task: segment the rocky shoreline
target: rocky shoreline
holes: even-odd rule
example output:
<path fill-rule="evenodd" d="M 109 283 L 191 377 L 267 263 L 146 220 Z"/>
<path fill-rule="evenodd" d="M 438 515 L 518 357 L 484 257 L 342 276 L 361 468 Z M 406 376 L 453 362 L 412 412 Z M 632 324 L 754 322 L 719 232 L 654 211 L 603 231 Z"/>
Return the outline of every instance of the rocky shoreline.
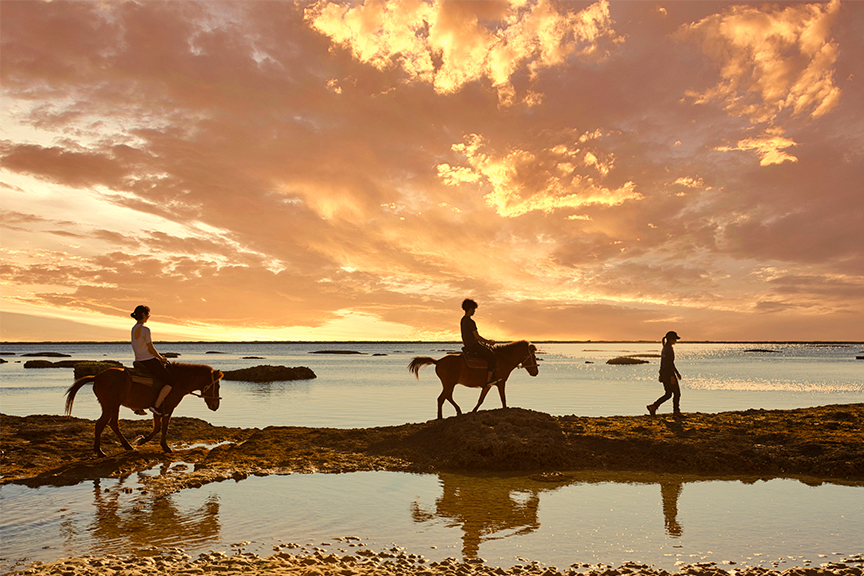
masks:
<path fill-rule="evenodd" d="M 86 419 L 41 415 L 22 417 L 0 415 L 1 483 L 18 483 L 30 486 L 74 484 L 89 479 L 117 477 L 176 460 L 191 465 L 184 472 L 153 480 L 152 491 L 168 493 L 213 482 L 263 475 L 318 472 L 337 473 L 371 470 L 421 472 L 454 471 L 548 472 L 584 470 L 642 471 L 706 475 L 805 476 L 820 482 L 864 482 L 864 403 L 791 410 L 751 410 L 713 414 L 692 413 L 679 420 L 666 415 L 595 418 L 551 415 L 518 408 L 490 410 L 441 420 L 366 429 L 346 429 L 269 426 L 263 429 L 219 427 L 195 418 L 172 418 L 169 440 L 175 451 L 165 455 L 155 441 L 129 452 L 122 449 L 110 429 L 103 434 L 103 447 L 110 456 L 98 459 L 92 451 L 94 422 Z M 121 428 L 129 439 L 147 434 L 153 426 L 149 419 L 121 420 Z"/>
<path fill-rule="evenodd" d="M 630 576 L 668 576 L 675 573 L 650 565 L 628 562 L 619 566 L 576 564 L 563 568 L 526 560 L 507 569 L 488 565 L 480 558 L 462 561 L 452 557 L 430 562 L 420 555 L 407 553 L 397 546 L 380 552 L 362 549 L 352 554 L 335 554 L 319 548 L 313 551 L 290 552 L 286 549 L 297 548 L 296 543 L 281 547 L 272 555 L 263 557 L 249 552 L 238 551 L 229 555 L 222 552 L 207 552 L 194 559 L 180 549 L 164 550 L 151 549 L 124 556 L 111 555 L 98 557 L 65 558 L 51 562 L 35 562 L 25 568 L 8 572 L 10 576 L 45 576 L 61 574 L 65 576 L 94 576 L 108 574 L 120 574 L 127 576 L 188 575 L 217 573 L 228 576 L 322 576 L 328 575 L 351 576 Z M 712 562 L 680 565 L 677 574 L 688 576 L 861 576 L 864 556 L 857 553 L 838 562 L 823 562 L 818 566 L 797 566 L 782 571 L 758 566 L 725 569 Z"/>
<path fill-rule="evenodd" d="M 98 459 L 92 452 L 94 421 L 46 415 L 20 417 L 0 415 L 0 484 L 16 483 L 30 486 L 71 485 L 90 479 L 122 477 L 160 465 L 175 463 L 167 474 L 141 475 L 142 491 L 155 498 L 208 483 L 274 474 L 351 472 L 365 470 L 432 472 L 520 471 L 559 481 L 570 471 L 591 470 L 686 473 L 713 476 L 797 477 L 806 483 L 864 484 L 864 403 L 792 410 L 751 410 L 713 414 L 692 413 L 679 420 L 668 415 L 595 418 L 550 415 L 517 408 L 492 410 L 421 423 L 366 429 L 343 429 L 272 426 L 261 429 L 220 427 L 195 418 L 173 418 L 169 438 L 175 452 L 164 454 L 155 442 L 126 453 L 109 430 L 103 436 L 103 446 L 110 456 Z M 214 551 L 193 559 L 181 550 L 144 550 L 128 556 L 85 557 L 34 563 L 11 574 L 84 576 L 111 573 L 133 576 L 156 574 L 248 574 L 365 576 L 370 574 L 417 576 L 472 575 L 667 576 L 669 571 L 639 564 L 625 564 L 620 567 L 576 565 L 561 569 L 530 562 L 507 569 L 488 566 L 480 559 L 431 561 L 397 550 L 374 553 L 367 549 L 340 556 L 322 549 L 300 550 L 286 544 L 265 558 L 239 550 L 233 556 Z M 734 567 L 705 563 L 679 566 L 679 574 L 713 576 L 862 576 L 863 557 L 859 554 L 836 562 L 823 561 L 818 567 L 807 564 L 780 571 L 777 566 Z M 151 430 L 150 419 L 121 420 L 121 427 L 129 439 Z"/>

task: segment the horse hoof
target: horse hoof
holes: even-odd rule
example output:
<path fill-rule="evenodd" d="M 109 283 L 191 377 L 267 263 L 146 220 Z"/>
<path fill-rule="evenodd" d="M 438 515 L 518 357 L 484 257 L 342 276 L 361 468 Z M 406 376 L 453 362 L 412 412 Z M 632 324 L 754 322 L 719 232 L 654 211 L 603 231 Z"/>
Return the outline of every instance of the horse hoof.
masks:
<path fill-rule="evenodd" d="M 95 450 L 97 457 L 103 458 L 107 456 L 103 451 L 99 450 Z"/>

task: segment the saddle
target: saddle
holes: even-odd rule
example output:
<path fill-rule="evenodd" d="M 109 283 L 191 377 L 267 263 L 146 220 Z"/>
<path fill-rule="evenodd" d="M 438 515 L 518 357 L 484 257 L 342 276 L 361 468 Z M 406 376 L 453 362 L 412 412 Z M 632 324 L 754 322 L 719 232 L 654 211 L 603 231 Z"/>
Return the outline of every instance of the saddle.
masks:
<path fill-rule="evenodd" d="M 154 386 L 154 379 L 143 364 L 137 361 L 133 361 L 133 368 L 125 368 L 126 375 L 133 383 L 142 385 L 153 388 Z"/>
<path fill-rule="evenodd" d="M 488 370 L 488 363 L 485 359 L 481 357 L 476 355 L 462 346 L 462 355 L 468 367 L 472 369 L 479 369 Z"/>

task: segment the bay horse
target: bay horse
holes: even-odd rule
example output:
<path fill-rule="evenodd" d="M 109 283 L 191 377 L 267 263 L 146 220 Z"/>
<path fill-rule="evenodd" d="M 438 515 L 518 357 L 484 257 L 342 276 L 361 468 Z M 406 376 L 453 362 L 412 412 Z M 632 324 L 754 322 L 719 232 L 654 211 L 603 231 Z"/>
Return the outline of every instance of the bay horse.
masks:
<path fill-rule="evenodd" d="M 95 435 L 94 450 L 99 457 L 106 456 L 101 447 L 101 435 L 106 425 L 110 426 L 126 450 L 134 449 L 124 436 L 119 427 L 119 408 L 124 406 L 134 410 L 142 410 L 152 405 L 155 395 L 154 388 L 134 381 L 123 368 L 111 368 L 94 375 L 90 375 L 80 378 L 66 391 L 65 414 L 70 417 L 76 393 L 84 386 L 92 382 L 94 392 L 102 408 L 102 413 L 95 425 Z M 218 410 L 220 403 L 220 383 L 223 373 L 206 365 L 170 362 L 166 367 L 175 377 L 176 384 L 165 398 L 161 407 L 162 416 L 153 415 L 153 429 L 148 435 L 138 441 L 136 445 L 142 445 L 151 440 L 161 428 L 161 446 L 164 452 L 168 453 L 172 451 L 167 442 L 167 433 L 171 415 L 176 407 L 187 394 L 196 395 L 204 399 L 209 409 L 213 411 Z M 193 392 L 200 391 L 200 395 Z"/>
<path fill-rule="evenodd" d="M 524 340 L 498 345 L 492 348 L 497 357 L 496 375 L 499 379 L 496 384 L 487 385 L 487 368 L 470 368 L 463 354 L 449 354 L 438 360 L 422 356 L 414 357 L 407 367 L 419 380 L 419 370 L 426 365 L 435 365 L 435 371 L 442 383 L 443 389 L 437 400 L 438 406 L 437 418 L 442 420 L 442 406 L 446 399 L 455 407 L 458 416 L 463 413 L 453 398 L 453 391 L 458 383 L 471 388 L 482 388 L 479 399 L 472 412 L 476 412 L 484 400 L 492 386 L 497 386 L 503 407 L 506 408 L 505 384 L 511 373 L 516 367 L 525 368 L 531 376 L 537 376 L 539 370 L 536 357 L 536 346 Z"/>

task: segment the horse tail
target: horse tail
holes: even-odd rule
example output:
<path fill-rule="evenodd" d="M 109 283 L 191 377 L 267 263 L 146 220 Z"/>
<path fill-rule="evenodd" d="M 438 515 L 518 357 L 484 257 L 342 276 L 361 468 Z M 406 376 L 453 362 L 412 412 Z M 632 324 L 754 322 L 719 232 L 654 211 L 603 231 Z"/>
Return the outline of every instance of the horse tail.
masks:
<path fill-rule="evenodd" d="M 419 371 L 423 366 L 428 365 L 437 365 L 438 361 L 430 357 L 417 356 L 412 359 L 408 366 L 408 370 L 412 373 L 419 379 Z"/>
<path fill-rule="evenodd" d="M 79 379 L 66 391 L 65 414 L 67 416 L 71 416 L 72 408 L 76 394 L 82 387 L 90 383 L 95 379 L 95 375 L 88 375 Z"/>

